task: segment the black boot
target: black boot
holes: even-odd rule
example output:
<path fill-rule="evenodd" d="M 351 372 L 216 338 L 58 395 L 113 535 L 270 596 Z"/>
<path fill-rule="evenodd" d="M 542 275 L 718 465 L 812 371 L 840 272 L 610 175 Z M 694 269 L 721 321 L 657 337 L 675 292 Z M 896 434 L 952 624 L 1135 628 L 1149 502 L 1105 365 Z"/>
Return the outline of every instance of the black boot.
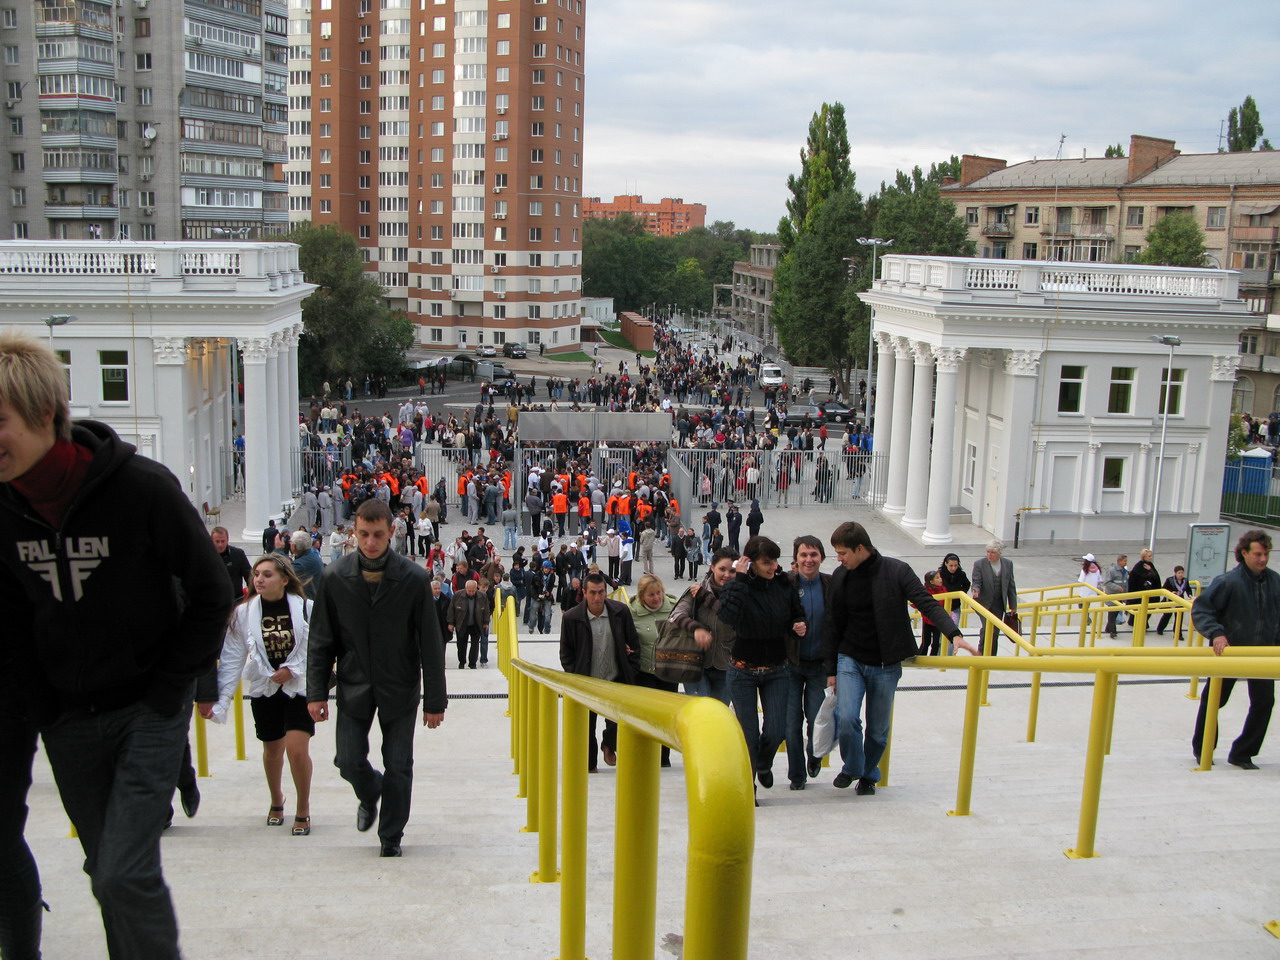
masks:
<path fill-rule="evenodd" d="M 42 931 L 42 915 L 47 906 L 38 899 L 32 906 L 11 911 L 0 911 L 0 955 L 7 960 L 40 960 L 41 954 L 40 947 Z"/>

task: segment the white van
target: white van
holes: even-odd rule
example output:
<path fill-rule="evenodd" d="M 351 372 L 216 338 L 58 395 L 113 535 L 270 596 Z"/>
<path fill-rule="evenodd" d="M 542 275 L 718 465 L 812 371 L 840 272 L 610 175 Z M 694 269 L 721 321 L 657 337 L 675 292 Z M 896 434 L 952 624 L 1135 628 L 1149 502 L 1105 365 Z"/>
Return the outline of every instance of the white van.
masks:
<path fill-rule="evenodd" d="M 766 362 L 762 364 L 760 370 L 759 383 L 761 387 L 774 387 L 785 386 L 786 380 L 782 368 L 778 364 Z"/>

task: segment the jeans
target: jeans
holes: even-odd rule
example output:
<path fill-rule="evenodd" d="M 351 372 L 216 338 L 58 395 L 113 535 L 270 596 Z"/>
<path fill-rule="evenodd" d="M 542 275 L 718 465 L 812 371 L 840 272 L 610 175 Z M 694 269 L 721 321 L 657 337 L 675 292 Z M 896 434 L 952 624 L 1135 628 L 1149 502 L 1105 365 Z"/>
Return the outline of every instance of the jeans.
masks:
<path fill-rule="evenodd" d="M 642 671 L 637 671 L 635 685 L 647 688 L 677 693 L 678 685 Z M 660 753 L 662 766 L 670 766 L 670 748 L 663 744 Z"/>
<path fill-rule="evenodd" d="M 786 745 L 788 760 L 788 778 L 793 783 L 804 783 L 807 779 L 807 760 L 815 759 L 811 748 L 814 722 L 825 696 L 827 677 L 822 660 L 801 660 L 799 667 L 791 665 L 789 676 L 789 692 L 786 719 Z"/>
<path fill-rule="evenodd" d="M 35 861 L 23 836 L 28 810 L 26 800 L 31 781 L 32 762 L 36 748 L 36 730 L 23 718 L 12 711 L 12 704 L 0 702 L 0 955 L 7 960 L 33 960 L 40 955 L 42 912 L 40 879 Z"/>
<path fill-rule="evenodd" d="M 504 531 L 503 550 L 515 550 L 517 547 L 517 528 L 513 526 L 504 526 Z"/>
<path fill-rule="evenodd" d="M 479 624 L 456 628 L 457 638 L 459 666 L 463 665 L 464 661 L 471 667 L 476 667 L 478 655 L 480 663 L 488 663 L 488 630 Z"/>
<path fill-rule="evenodd" d="M 362 804 L 371 805 L 381 802 L 377 835 L 384 842 L 400 842 L 409 816 L 412 790 L 413 742 L 417 712 L 416 707 L 404 715 L 387 720 L 379 709 L 378 717 L 382 734 L 382 754 L 385 773 L 378 773 L 368 760 L 369 746 L 368 734 L 374 718 L 352 716 L 346 711 L 337 711 L 335 738 L 336 742 L 335 763 L 342 777 L 350 783 Z"/>
<path fill-rule="evenodd" d="M 730 666 L 726 673 L 732 707 L 742 727 L 754 771 L 771 770 L 776 752 L 786 736 L 786 712 L 789 693 L 788 668 L 785 663 L 776 667 L 746 671 Z M 757 696 L 763 713 L 762 721 L 757 721 Z"/>
<path fill-rule="evenodd" d="M 536 618 L 536 628 L 538 633 L 547 634 L 551 633 L 551 626 L 554 604 L 552 600 L 542 600 L 537 603 Z"/>
<path fill-rule="evenodd" d="M 878 782 L 881 776 L 878 764 L 887 746 L 894 698 L 902 672 L 901 664 L 878 666 L 864 664 L 844 654 L 838 656 L 836 720 L 838 740 L 843 761 L 842 773 L 855 778 Z M 861 716 L 864 698 L 866 702 L 866 722 L 865 735 Z"/>
<path fill-rule="evenodd" d="M 109 956 L 114 960 L 141 958 L 167 960 L 179 958 L 177 917 L 161 868 L 160 843 L 188 735 L 194 684 L 185 691 L 180 708 L 173 716 L 163 716 L 140 702 L 104 713 L 67 713 L 42 734 L 65 809 L 78 833 L 85 856 L 84 868 L 101 909 Z"/>
<path fill-rule="evenodd" d="M 1249 761 L 1260 752 L 1268 727 L 1275 700 L 1275 681 L 1266 679 L 1248 679 L 1249 709 L 1240 735 L 1233 743 L 1227 759 L 1231 762 Z M 1192 742 L 1193 750 L 1196 756 L 1200 755 L 1208 700 L 1206 683 L 1200 701 Z M 1219 706 L 1225 706 L 1238 678 L 1223 678 Z"/>

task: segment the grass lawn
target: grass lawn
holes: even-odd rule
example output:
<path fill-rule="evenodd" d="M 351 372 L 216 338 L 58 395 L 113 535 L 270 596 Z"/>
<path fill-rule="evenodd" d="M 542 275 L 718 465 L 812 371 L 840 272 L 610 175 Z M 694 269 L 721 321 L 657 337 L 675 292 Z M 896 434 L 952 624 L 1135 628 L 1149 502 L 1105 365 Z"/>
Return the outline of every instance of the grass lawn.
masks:
<path fill-rule="evenodd" d="M 637 352 L 634 347 L 621 333 L 610 331 L 605 329 L 601 329 L 600 334 L 603 340 L 616 348 L 625 350 L 632 353 Z M 656 351 L 647 350 L 640 352 L 643 357 L 651 358 L 656 357 Z"/>
<path fill-rule="evenodd" d="M 592 362 L 592 358 L 582 351 L 576 351 L 564 353 L 549 353 L 545 355 L 545 359 L 561 362 L 583 362 L 588 363 Z"/>
<path fill-rule="evenodd" d="M 1238 493 L 1223 493 L 1222 498 L 1221 513 L 1228 514 L 1272 524 L 1280 522 L 1280 500 L 1266 495 Z"/>

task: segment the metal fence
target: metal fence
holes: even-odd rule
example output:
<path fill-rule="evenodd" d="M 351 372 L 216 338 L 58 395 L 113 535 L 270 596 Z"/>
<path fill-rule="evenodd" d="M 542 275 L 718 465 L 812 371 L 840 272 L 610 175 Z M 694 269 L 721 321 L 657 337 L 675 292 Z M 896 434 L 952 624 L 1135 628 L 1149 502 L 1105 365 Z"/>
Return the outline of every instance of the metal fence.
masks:
<path fill-rule="evenodd" d="M 837 450 L 785 451 L 700 450 L 672 450 L 668 455 L 668 467 L 687 520 L 690 508 L 731 500 L 740 503 L 758 499 L 762 507 L 826 505 L 879 507 L 884 504 L 887 482 L 887 454 L 847 453 Z"/>
<path fill-rule="evenodd" d="M 1243 457 L 1237 460 L 1226 462 L 1224 471 L 1221 514 L 1271 525 L 1280 524 L 1280 472 L 1268 458 Z"/>

